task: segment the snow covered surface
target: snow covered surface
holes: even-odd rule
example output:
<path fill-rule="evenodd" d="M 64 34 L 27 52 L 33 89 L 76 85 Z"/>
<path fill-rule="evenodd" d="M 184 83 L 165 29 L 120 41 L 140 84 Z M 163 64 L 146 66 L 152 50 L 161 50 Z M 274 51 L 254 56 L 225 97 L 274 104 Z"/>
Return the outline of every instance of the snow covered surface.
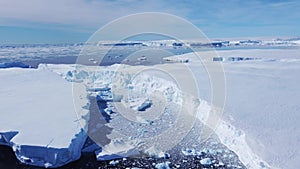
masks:
<path fill-rule="evenodd" d="M 265 64 L 269 64 L 264 62 L 300 62 L 299 53 L 300 48 L 294 48 L 290 49 L 286 48 L 288 49 L 243 49 L 221 50 L 217 50 L 217 56 L 212 56 L 215 58 L 219 58 L 221 59 L 215 61 L 223 61 L 227 62 L 244 61 L 250 62 L 257 61 L 253 63 L 259 63 L 263 62 Z M 197 55 L 190 53 L 168 57 L 164 58 L 170 60 L 179 61 L 184 59 L 188 59 L 189 61 L 194 63 L 199 61 L 200 60 L 196 57 L 202 57 L 200 58 L 204 61 L 208 59 L 211 61 L 211 58 L 208 58 L 212 52 L 210 51 L 197 52 Z"/>
<path fill-rule="evenodd" d="M 225 121 L 221 122 L 216 132 L 222 142 L 229 148 L 237 153 L 244 164 L 249 168 L 261 168 L 268 167 L 268 163 L 273 168 L 293 169 L 299 167 L 300 153 L 299 143 L 300 137 L 300 126 L 298 122 L 300 118 L 300 106 L 299 102 L 300 94 L 300 49 L 254 49 L 252 50 L 239 50 L 217 51 L 218 55 L 225 58 L 238 56 L 243 57 L 262 58 L 258 60 L 251 60 L 236 62 L 232 61 L 224 62 L 223 65 L 225 70 L 227 90 L 224 117 Z M 198 69 L 200 63 L 195 61 L 195 56 L 191 54 L 186 54 L 181 56 L 176 56 L 170 59 L 188 58 L 194 71 L 197 71 L 199 75 L 205 73 Z M 208 52 L 198 52 L 198 55 L 205 59 Z M 209 100 L 209 96 L 205 93 L 200 93 L 200 97 Z M 206 82 L 202 79 L 198 78 L 199 84 Z M 209 90 L 209 86 L 203 86 L 204 90 Z"/>
<path fill-rule="evenodd" d="M 1 114 L 0 123 L 0 144 L 8 145 L 12 147 L 17 157 L 21 162 L 32 165 L 47 167 L 58 167 L 75 160 L 79 158 L 81 154 L 81 149 L 87 136 L 78 121 L 78 118 L 73 105 L 72 84 L 66 81 L 56 74 L 47 70 L 37 69 L 29 69 L 11 68 L 9 69 L 0 69 L 0 99 L 1 105 L 0 110 Z"/>

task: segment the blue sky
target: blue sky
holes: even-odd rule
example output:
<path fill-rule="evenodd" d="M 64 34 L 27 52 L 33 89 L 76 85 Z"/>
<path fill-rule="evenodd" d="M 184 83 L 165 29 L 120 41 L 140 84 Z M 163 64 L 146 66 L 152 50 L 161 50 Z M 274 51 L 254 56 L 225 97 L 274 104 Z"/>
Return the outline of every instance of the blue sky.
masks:
<path fill-rule="evenodd" d="M 171 0 L 154 0 L 150 1 L 142 0 L 53 0 L 49 1 L 43 0 L 2 0 L 0 3 L 0 43 L 55 43 L 84 42 L 97 30 L 102 26 L 113 20 L 123 16 L 140 12 L 163 12 L 173 14 L 185 18 L 194 24 L 199 28 L 210 38 L 246 37 L 277 36 L 300 36 L 300 1 L 294 0 L 247 0 L 217 0 L 213 1 L 207 0 L 189 1 L 183 0 L 179 1 Z"/>

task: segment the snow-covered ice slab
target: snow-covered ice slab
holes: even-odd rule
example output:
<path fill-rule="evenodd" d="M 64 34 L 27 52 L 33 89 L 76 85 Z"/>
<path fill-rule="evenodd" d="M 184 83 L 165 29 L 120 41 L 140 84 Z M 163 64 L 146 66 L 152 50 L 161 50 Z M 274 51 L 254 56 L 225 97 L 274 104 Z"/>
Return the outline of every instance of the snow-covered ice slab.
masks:
<path fill-rule="evenodd" d="M 79 159 L 81 154 L 81 149 L 86 139 L 86 135 L 82 127 L 78 121 L 84 119 L 78 119 L 73 102 L 72 87 L 72 83 L 66 81 L 57 74 L 45 69 L 28 69 L 13 68 L 9 69 L 0 69 L 0 77 L 1 81 L 0 86 L 0 144 L 8 145 L 12 147 L 18 159 L 24 163 L 37 166 L 50 167 L 58 167 L 75 160 Z"/>
<path fill-rule="evenodd" d="M 225 58 L 236 57 L 243 57 L 260 58 L 260 60 L 256 60 L 237 62 L 224 62 L 223 65 L 225 70 L 227 91 L 224 116 L 225 121 L 221 122 L 219 127 L 216 132 L 223 144 L 237 153 L 243 163 L 249 168 L 267 168 L 266 164 L 262 160 L 266 162 L 273 168 L 277 168 L 291 169 L 299 167 L 300 153 L 299 141 L 300 139 L 300 127 L 299 122 L 300 116 L 299 112 L 300 108 L 299 100 L 300 96 L 300 57 L 300 49 L 253 49 L 249 50 L 228 50 L 218 51 L 218 55 Z M 171 59 L 189 58 L 192 69 L 200 75 L 204 73 L 199 68 L 199 62 L 196 62 L 196 56 L 192 54 L 187 54 L 173 57 Z M 204 99 L 209 100 L 209 95 L 203 92 L 199 94 Z M 199 52 L 198 55 L 205 59 L 208 52 Z M 200 85 L 205 81 L 199 75 L 197 79 Z M 209 86 L 203 86 L 202 91 L 209 90 Z"/>

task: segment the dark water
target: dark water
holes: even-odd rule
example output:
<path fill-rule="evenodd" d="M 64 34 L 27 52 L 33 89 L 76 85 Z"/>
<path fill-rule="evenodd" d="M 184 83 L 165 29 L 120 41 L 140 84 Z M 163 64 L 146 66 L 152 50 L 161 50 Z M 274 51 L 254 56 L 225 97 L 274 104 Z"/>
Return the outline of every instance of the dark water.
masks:
<path fill-rule="evenodd" d="M 90 65 L 99 65 L 104 66 L 111 65 L 117 63 L 121 63 L 131 65 L 151 65 L 155 64 L 164 63 L 163 58 L 169 56 L 182 54 L 191 52 L 192 50 L 188 48 L 179 47 L 177 48 L 170 47 L 166 48 L 154 47 L 113 47 L 108 51 L 104 49 L 100 48 L 92 55 L 84 53 L 80 54 L 82 47 L 61 49 L 53 48 L 53 51 L 51 47 L 45 48 L 46 51 L 38 52 L 43 50 L 37 47 L 31 47 L 29 51 L 27 48 L 15 47 L 1 48 L 0 65 L 4 63 L 14 63 L 16 62 L 25 64 L 32 68 L 36 68 L 40 64 L 74 64 L 76 63 Z M 93 62 L 97 61 L 97 63 Z"/>
<path fill-rule="evenodd" d="M 136 65 L 152 65 L 156 64 L 167 63 L 162 59 L 169 56 L 178 55 L 186 53 L 192 52 L 192 50 L 188 48 L 168 48 L 164 49 L 152 48 L 132 47 L 130 48 L 122 48 L 120 49 L 116 48 L 111 50 L 104 54 L 103 55 L 103 51 L 99 50 L 99 54 L 92 56 L 86 56 L 82 54 L 67 56 L 62 56 L 39 58 L 20 60 L 23 63 L 28 65 L 33 68 L 36 68 L 40 63 L 49 64 L 73 64 L 77 63 L 87 65 L 96 65 L 105 66 L 123 63 L 121 64 Z M 97 64 L 92 62 L 97 61 Z M 99 59 L 102 58 L 102 60 Z"/>

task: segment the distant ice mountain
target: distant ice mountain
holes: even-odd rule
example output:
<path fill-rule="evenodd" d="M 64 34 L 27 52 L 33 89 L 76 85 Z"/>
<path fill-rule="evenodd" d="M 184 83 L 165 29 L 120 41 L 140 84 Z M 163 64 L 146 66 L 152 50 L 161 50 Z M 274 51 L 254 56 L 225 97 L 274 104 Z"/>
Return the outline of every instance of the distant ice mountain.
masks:
<path fill-rule="evenodd" d="M 204 41 L 198 40 L 169 40 L 147 41 L 128 41 L 122 42 L 106 41 L 102 41 L 97 43 L 98 46 L 141 46 L 162 47 L 189 47 L 200 48 L 198 47 L 207 48 L 217 48 L 233 46 L 233 47 L 242 46 L 299 46 L 300 42 L 300 38 L 290 38 L 282 39 L 278 38 L 272 39 L 249 38 L 249 39 L 238 39 L 233 40 L 229 39 L 215 40 L 211 40 L 211 42 Z"/>

